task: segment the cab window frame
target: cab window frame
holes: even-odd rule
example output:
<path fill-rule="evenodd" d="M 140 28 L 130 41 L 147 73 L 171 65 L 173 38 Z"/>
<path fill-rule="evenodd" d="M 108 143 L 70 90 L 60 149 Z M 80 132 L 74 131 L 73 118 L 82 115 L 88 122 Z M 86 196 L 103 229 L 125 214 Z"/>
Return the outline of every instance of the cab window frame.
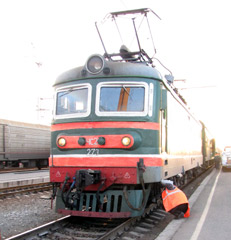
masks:
<path fill-rule="evenodd" d="M 118 82 L 102 82 L 97 84 L 96 89 L 96 95 L 95 112 L 97 116 L 103 116 L 107 117 L 114 116 L 127 116 L 131 117 L 142 116 L 146 116 L 151 114 L 150 107 L 149 108 L 150 103 L 149 98 L 149 90 L 150 92 L 149 85 L 145 82 L 133 82 L 122 81 Z M 101 88 L 105 88 L 103 87 L 126 87 L 124 88 L 140 87 L 144 88 L 144 110 L 142 111 L 100 111 L 100 102 Z"/>
<path fill-rule="evenodd" d="M 79 84 L 73 85 L 57 88 L 55 92 L 55 96 L 54 113 L 54 119 L 61 119 L 76 118 L 80 118 L 87 117 L 91 114 L 92 88 L 91 84 L 87 83 L 83 83 L 85 84 Z M 81 89 L 87 89 L 88 91 L 87 102 L 86 106 L 87 106 L 86 112 L 78 112 L 71 114 L 72 113 L 64 114 L 57 114 L 58 96 L 59 93 L 62 92 L 69 91 L 71 92 L 76 90 L 80 90 Z"/>

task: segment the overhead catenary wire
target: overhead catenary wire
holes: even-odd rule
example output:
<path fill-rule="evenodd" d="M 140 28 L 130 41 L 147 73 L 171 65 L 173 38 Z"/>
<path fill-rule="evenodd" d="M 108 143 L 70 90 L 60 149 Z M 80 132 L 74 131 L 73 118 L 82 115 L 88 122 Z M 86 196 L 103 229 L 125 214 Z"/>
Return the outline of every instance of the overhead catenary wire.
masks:
<path fill-rule="evenodd" d="M 148 14 L 145 14 L 147 22 L 147 23 L 149 30 L 152 42 L 154 50 L 154 54 L 153 57 L 156 53 L 156 50 L 153 37 L 152 34 L 151 28 L 149 22 L 147 15 Z"/>
<path fill-rule="evenodd" d="M 117 22 L 114 16 L 112 17 L 114 18 L 112 18 L 115 23 L 117 30 L 121 40 L 121 44 L 123 44 L 123 39 L 121 33 L 117 24 Z"/>

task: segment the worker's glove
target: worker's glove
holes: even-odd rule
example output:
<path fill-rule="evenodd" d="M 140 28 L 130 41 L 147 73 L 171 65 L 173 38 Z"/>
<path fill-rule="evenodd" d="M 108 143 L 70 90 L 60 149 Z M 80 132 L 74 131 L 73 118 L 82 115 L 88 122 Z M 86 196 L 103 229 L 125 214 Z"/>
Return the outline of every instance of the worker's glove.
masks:
<path fill-rule="evenodd" d="M 169 180 L 161 180 L 161 184 L 165 187 L 170 190 L 172 190 L 176 187 L 173 185 L 173 181 Z"/>
<path fill-rule="evenodd" d="M 168 184 L 173 185 L 173 181 L 169 180 L 163 180 L 165 179 L 161 180 L 161 183 L 163 186 L 170 185 Z"/>

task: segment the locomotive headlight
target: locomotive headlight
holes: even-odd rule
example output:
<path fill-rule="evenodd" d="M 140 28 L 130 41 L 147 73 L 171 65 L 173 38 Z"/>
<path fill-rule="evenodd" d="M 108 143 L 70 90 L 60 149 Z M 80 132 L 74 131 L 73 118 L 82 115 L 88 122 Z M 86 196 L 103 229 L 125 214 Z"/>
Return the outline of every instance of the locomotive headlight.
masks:
<path fill-rule="evenodd" d="M 131 142 L 131 141 L 130 137 L 126 137 L 128 136 L 122 138 L 122 143 L 124 146 L 128 146 Z"/>
<path fill-rule="evenodd" d="M 57 142 L 58 146 L 63 147 L 66 145 L 66 139 L 62 137 L 60 137 Z"/>
<path fill-rule="evenodd" d="M 104 65 L 104 61 L 102 56 L 98 55 L 93 55 L 95 56 L 92 56 L 88 59 L 86 67 L 88 72 L 90 72 L 92 74 L 96 74 L 98 73 L 103 69 Z"/>

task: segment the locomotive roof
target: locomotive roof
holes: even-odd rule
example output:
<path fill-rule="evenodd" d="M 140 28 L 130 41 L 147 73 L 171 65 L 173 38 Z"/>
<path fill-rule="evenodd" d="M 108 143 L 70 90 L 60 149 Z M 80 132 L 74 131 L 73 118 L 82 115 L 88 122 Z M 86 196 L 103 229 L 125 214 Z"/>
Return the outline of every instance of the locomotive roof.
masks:
<path fill-rule="evenodd" d="M 54 87 L 62 84 L 69 83 L 80 80 L 88 79 L 117 78 L 115 77 L 121 78 L 132 77 L 153 79 L 161 81 L 169 92 L 173 95 L 192 116 L 196 119 L 194 115 L 190 112 L 189 108 L 185 105 L 185 101 L 183 101 L 182 96 L 180 96 L 170 84 L 164 79 L 162 77 L 159 71 L 153 67 L 144 63 L 138 62 L 122 62 L 106 61 L 105 59 L 105 67 L 110 68 L 110 74 L 106 73 L 105 74 L 103 70 L 96 74 L 91 73 L 86 70 L 86 65 L 79 67 L 74 68 L 67 71 L 61 74 L 56 80 Z M 84 70 L 84 75 L 83 73 Z"/>
<path fill-rule="evenodd" d="M 118 76 L 123 77 L 130 77 L 128 76 L 135 77 L 133 76 L 139 77 L 143 77 L 155 79 L 162 79 L 161 74 L 154 68 L 147 65 L 143 63 L 139 63 L 119 62 L 105 61 L 105 67 L 109 68 L 110 70 L 110 74 L 105 74 L 102 70 L 100 73 L 96 74 L 92 74 L 88 72 L 87 72 L 85 76 L 82 75 L 82 70 L 84 70 L 85 66 L 78 67 L 67 71 L 62 74 L 57 78 L 55 83 L 54 86 L 64 83 L 71 82 L 71 81 L 80 80 L 88 78 L 109 78 Z"/>

